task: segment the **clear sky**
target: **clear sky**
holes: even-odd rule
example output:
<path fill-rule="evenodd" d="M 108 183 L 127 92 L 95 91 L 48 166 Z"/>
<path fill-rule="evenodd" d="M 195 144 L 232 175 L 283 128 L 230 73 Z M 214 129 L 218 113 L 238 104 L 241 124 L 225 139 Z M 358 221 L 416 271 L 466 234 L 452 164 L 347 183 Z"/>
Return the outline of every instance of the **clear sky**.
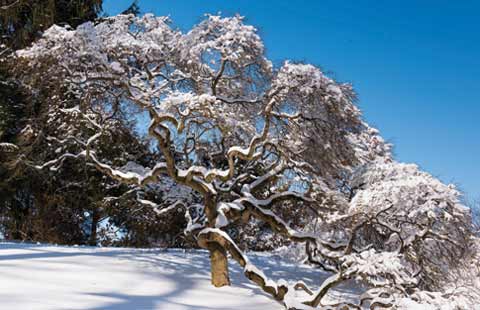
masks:
<path fill-rule="evenodd" d="M 363 0 L 337 1 L 333 0 L 263 0 L 139 0 L 141 11 L 170 16 L 175 26 L 185 31 L 200 21 L 205 13 L 221 13 L 227 16 L 237 13 L 246 16 L 248 23 L 257 27 L 265 43 L 269 58 L 278 63 L 286 59 L 298 60 L 316 64 L 339 81 L 352 82 L 359 95 L 359 104 L 368 123 L 380 129 L 383 136 L 394 144 L 396 157 L 400 161 L 416 163 L 427 171 L 447 182 L 456 184 L 472 197 L 480 197 L 480 0 L 438 0 L 369 1 Z M 110 15 L 118 14 L 129 6 L 132 0 L 104 0 L 104 10 Z"/>

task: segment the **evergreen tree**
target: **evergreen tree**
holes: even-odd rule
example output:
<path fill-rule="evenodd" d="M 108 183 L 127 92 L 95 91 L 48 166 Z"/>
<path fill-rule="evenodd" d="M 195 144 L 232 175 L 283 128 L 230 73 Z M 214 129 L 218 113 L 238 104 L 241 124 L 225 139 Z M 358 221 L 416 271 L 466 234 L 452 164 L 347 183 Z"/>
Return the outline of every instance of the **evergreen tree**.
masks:
<path fill-rule="evenodd" d="M 38 149 L 31 146 L 34 136 L 31 135 L 31 123 L 38 119 L 42 111 L 48 110 L 49 100 L 41 94 L 31 94 L 28 90 L 23 88 L 14 75 L 17 70 L 17 65 L 12 56 L 15 51 L 31 44 L 36 38 L 40 37 L 42 32 L 53 24 L 66 25 L 75 27 L 84 22 L 93 20 L 101 14 L 102 0 L 0 0 L 0 7 L 0 178 L 0 210 L 3 221 L 0 225 L 6 237 L 14 239 L 28 239 L 35 235 L 32 221 L 38 221 L 43 212 L 33 211 L 35 204 L 35 199 L 40 199 L 54 183 L 45 184 L 43 178 L 37 174 L 33 174 L 25 170 L 17 153 L 19 148 L 32 152 Z M 47 226 L 45 221 L 40 221 L 42 226 Z M 45 213 L 45 219 L 53 217 Z"/>
<path fill-rule="evenodd" d="M 136 16 L 140 14 L 140 8 L 138 4 L 138 0 L 135 0 L 126 10 L 121 13 L 121 14 L 125 15 L 130 14 L 132 14 Z"/>
<path fill-rule="evenodd" d="M 102 0 L 15 0 L 3 0 L 0 9 L 0 35 L 2 39 L 2 44 L 14 49 L 22 48 L 28 45 L 40 35 L 42 31 L 54 24 L 67 24 L 74 28 L 85 21 L 93 20 L 98 17 L 102 9 Z"/>

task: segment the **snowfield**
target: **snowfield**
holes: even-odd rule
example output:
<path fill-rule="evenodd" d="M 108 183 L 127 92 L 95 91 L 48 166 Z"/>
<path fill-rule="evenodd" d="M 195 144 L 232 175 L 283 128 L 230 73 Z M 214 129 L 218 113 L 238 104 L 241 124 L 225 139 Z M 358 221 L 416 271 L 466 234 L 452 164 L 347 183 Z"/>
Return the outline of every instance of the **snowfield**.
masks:
<path fill-rule="evenodd" d="M 32 244 L 0 243 L 0 289 L 1 309 L 32 310 L 142 310 L 146 309 L 177 310 L 195 309 L 208 310 L 243 310 L 247 309 L 278 310 L 283 309 L 282 305 L 274 301 L 259 290 L 243 276 L 241 268 L 235 264 L 230 265 L 232 287 L 216 288 L 210 285 L 208 252 L 199 250 L 189 251 L 174 249 L 137 249 L 115 248 L 71 247 Z M 280 257 L 264 254 L 250 254 L 251 261 L 263 269 L 268 276 L 289 280 L 300 279 L 312 286 L 318 285 L 328 275 L 307 266 L 296 266 L 284 261 Z M 332 293 L 331 298 L 353 299 L 355 295 L 354 288 L 340 287 Z"/>

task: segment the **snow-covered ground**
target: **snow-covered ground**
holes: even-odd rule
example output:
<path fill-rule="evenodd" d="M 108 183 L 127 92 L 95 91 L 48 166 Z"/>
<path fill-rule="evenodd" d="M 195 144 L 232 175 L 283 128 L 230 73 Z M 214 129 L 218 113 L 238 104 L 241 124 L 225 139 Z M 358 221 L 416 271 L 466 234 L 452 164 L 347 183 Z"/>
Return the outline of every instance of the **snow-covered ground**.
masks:
<path fill-rule="evenodd" d="M 69 247 L 30 244 L 0 243 L 0 309 L 33 310 L 68 310 L 72 309 L 85 310 L 144 310 L 148 309 L 177 310 L 193 309 L 210 310 L 243 310 L 247 309 L 280 310 L 282 306 L 264 294 L 245 278 L 240 268 L 232 262 L 230 269 L 233 285 L 225 288 L 214 288 L 209 281 L 209 266 L 208 253 L 203 251 L 185 251 L 181 250 Z M 319 284 L 327 275 L 304 265 L 299 267 L 284 261 L 280 257 L 263 254 L 251 254 L 251 261 L 262 268 L 268 276 L 289 280 L 302 279 L 308 284 L 314 286 Z M 346 287 L 335 290 L 332 297 L 352 299 L 354 295 L 353 289 Z"/>

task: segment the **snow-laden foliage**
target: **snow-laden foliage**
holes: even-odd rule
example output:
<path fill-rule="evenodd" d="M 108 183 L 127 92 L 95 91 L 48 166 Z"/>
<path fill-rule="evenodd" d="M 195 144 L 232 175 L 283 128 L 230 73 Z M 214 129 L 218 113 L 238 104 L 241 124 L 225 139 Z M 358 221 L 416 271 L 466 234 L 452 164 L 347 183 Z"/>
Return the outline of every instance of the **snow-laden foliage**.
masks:
<path fill-rule="evenodd" d="M 185 34 L 171 28 L 166 17 L 121 15 L 93 23 L 84 24 L 74 30 L 53 26 L 33 47 L 17 52 L 27 74 L 23 79 L 24 84 L 36 90 L 45 88 L 45 75 L 50 76 L 48 86 L 57 90 L 58 95 L 51 98 L 58 111 L 70 115 L 70 128 L 52 133 L 57 141 L 70 141 L 68 152 L 63 147 L 51 161 L 34 165 L 38 169 L 60 169 L 67 158 L 81 158 L 114 181 L 128 186 L 137 193 L 136 200 L 143 206 L 168 217 L 172 210 L 183 209 L 186 222 L 185 233 L 210 252 L 212 283 L 216 286 L 229 285 L 227 253 L 243 268 L 245 276 L 288 308 L 310 308 L 349 309 L 358 305 L 344 304 L 325 306 L 322 300 L 331 288 L 349 279 L 360 279 L 377 288 L 361 300 L 391 308 L 394 292 L 405 292 L 442 274 L 442 269 L 431 275 L 433 266 L 445 266 L 446 252 L 453 256 L 466 252 L 470 234 L 469 217 L 455 190 L 411 166 L 392 162 L 390 147 L 375 130 L 362 120 L 351 85 L 336 82 L 315 66 L 287 61 L 277 68 L 265 57 L 263 44 L 254 27 L 244 24 L 242 17 L 210 16 Z M 268 278 L 262 271 L 254 266 L 229 233 L 252 223 L 267 223 L 270 231 L 293 243 L 303 244 L 308 261 L 334 273 L 314 292 L 302 281 L 293 284 Z M 135 123 L 149 119 L 148 134 L 156 151 L 155 162 L 131 163 L 132 157 L 114 161 L 100 151 L 106 137 L 112 137 L 112 122 L 119 120 Z M 296 298 L 296 290 L 303 290 L 306 298 Z M 429 252 L 443 255 L 426 261 Z M 90 130 L 74 131 L 83 123 Z M 301 217 L 294 223 L 293 213 Z"/>
<path fill-rule="evenodd" d="M 402 256 L 395 252 L 377 252 L 373 248 L 362 252 L 348 255 L 341 258 L 347 277 L 351 274 L 358 278 L 359 280 L 368 282 L 377 287 L 388 285 L 392 283 L 399 285 L 409 286 L 417 284 Z"/>
<path fill-rule="evenodd" d="M 243 71 L 252 66 L 259 67 L 262 73 L 269 73 L 272 69 L 272 64 L 264 56 L 264 46 L 254 27 L 243 23 L 243 17 L 239 16 L 228 18 L 210 15 L 206 19 L 185 35 L 184 35 L 179 43 L 180 61 L 186 65 L 191 66 L 190 70 L 200 75 L 204 72 L 208 72 L 213 75 L 220 69 L 226 70 L 231 73 L 247 73 Z M 241 83 L 235 83 L 227 86 L 241 86 Z M 223 86 L 219 86 L 220 91 Z M 207 83 L 205 86 L 210 87 Z"/>
<path fill-rule="evenodd" d="M 466 246 L 472 230 L 470 210 L 460 202 L 460 194 L 453 185 L 446 185 L 427 173 L 420 171 L 416 165 L 393 162 L 389 163 L 379 163 L 365 168 L 354 177 L 352 183 L 355 193 L 348 210 L 349 214 L 358 214 L 368 218 L 375 218 L 376 226 L 365 228 L 362 242 L 366 245 L 371 244 L 380 249 L 396 250 L 404 253 L 409 261 L 416 263 L 421 270 L 422 280 L 429 284 L 438 283 L 438 277 L 443 277 L 450 266 L 463 256 L 467 250 Z"/>

